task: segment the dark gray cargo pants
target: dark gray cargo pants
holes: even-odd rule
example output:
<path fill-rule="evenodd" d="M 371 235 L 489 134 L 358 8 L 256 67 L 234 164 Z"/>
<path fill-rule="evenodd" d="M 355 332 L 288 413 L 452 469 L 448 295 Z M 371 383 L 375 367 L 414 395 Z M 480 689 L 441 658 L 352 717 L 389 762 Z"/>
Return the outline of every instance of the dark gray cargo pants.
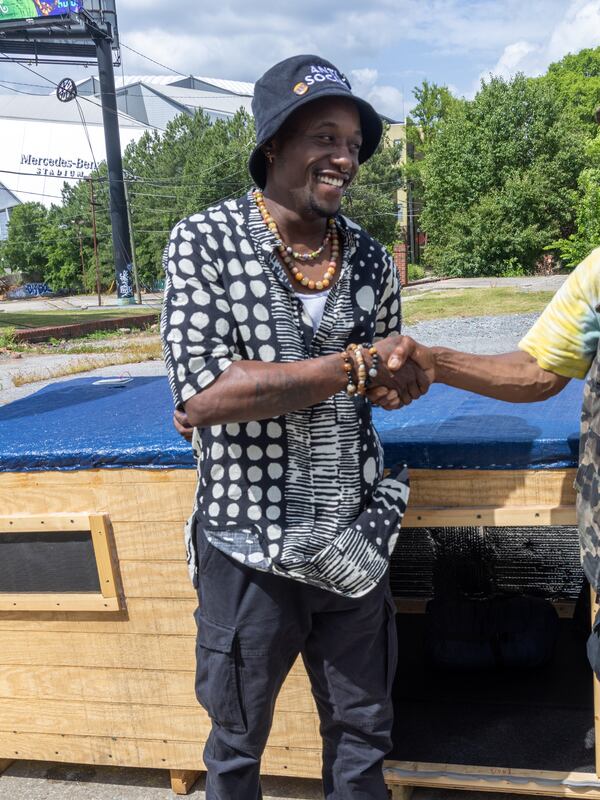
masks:
<path fill-rule="evenodd" d="M 260 800 L 260 761 L 270 731 L 276 697 L 297 655 L 301 654 L 309 675 L 320 718 L 320 728 L 323 741 L 323 781 L 326 800 L 388 800 L 382 774 L 382 760 L 391 748 L 392 707 L 391 692 L 397 656 L 394 608 L 387 579 L 362 599 L 350 599 L 291 580 L 243 566 L 209 544 L 198 527 L 199 593 L 196 688 L 197 697 L 212 719 L 212 729 L 203 754 L 207 769 L 206 800 Z"/>

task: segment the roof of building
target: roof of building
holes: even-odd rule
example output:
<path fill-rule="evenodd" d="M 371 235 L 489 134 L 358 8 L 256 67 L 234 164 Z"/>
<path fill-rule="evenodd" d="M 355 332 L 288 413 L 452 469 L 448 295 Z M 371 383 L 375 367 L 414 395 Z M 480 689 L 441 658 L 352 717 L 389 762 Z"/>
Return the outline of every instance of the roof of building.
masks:
<path fill-rule="evenodd" d="M 0 95 L 0 118 L 9 119 L 18 119 L 53 122 L 83 124 L 78 107 L 82 110 L 85 122 L 90 125 L 103 125 L 102 109 L 99 101 L 92 97 L 81 98 L 79 102 L 62 103 L 53 95 Z M 150 127 L 119 111 L 119 119 L 121 127 L 140 128 Z"/>
<path fill-rule="evenodd" d="M 205 84 L 207 88 L 213 91 L 217 89 L 226 94 L 238 95 L 252 97 L 254 90 L 254 83 L 196 76 L 170 75 L 127 75 L 121 76 L 115 75 L 115 87 L 118 89 L 124 86 L 141 83 L 157 86 L 179 85 L 192 82 Z M 78 87 L 83 87 L 88 83 L 98 82 L 97 76 L 90 76 L 77 82 Z"/>
<path fill-rule="evenodd" d="M 238 95 L 220 94 L 170 85 L 154 85 L 148 87 L 157 95 L 176 102 L 180 105 L 189 108 L 201 108 L 210 113 L 232 115 L 241 108 L 251 111 L 251 98 Z M 124 87 L 116 92 L 123 91 L 128 87 Z M 141 81 L 139 85 L 145 85 Z"/>
<path fill-rule="evenodd" d="M 7 187 L 6 187 L 4 183 L 0 181 L 0 210 L 3 211 L 7 208 L 11 208 L 17 205 L 21 205 L 21 200 Z"/>

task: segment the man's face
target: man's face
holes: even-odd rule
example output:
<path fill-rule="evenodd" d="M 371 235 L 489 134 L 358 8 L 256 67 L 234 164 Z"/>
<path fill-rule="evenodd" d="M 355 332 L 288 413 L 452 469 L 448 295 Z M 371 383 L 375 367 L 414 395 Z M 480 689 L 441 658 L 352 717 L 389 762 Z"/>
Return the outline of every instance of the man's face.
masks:
<path fill-rule="evenodd" d="M 345 98 L 322 98 L 302 107 L 289 118 L 274 139 L 269 149 L 274 157 L 268 171 L 267 189 L 273 190 L 280 199 L 287 195 L 291 206 L 302 216 L 312 217 L 316 216 L 325 217 L 335 215 L 339 210 L 343 194 L 357 173 L 359 152 L 362 142 L 360 119 L 357 107 L 353 101 Z"/>

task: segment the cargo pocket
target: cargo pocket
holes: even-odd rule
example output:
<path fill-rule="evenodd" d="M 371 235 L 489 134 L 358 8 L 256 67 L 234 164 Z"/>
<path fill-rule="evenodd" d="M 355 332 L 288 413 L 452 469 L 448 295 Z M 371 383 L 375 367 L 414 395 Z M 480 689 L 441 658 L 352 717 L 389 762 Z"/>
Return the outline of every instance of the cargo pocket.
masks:
<path fill-rule="evenodd" d="M 196 651 L 196 674 L 195 687 L 197 699 L 216 723 L 234 733 L 246 733 L 246 725 L 243 707 L 239 651 L 235 628 L 214 622 L 204 616 L 199 608 L 194 614 L 198 628 Z"/>

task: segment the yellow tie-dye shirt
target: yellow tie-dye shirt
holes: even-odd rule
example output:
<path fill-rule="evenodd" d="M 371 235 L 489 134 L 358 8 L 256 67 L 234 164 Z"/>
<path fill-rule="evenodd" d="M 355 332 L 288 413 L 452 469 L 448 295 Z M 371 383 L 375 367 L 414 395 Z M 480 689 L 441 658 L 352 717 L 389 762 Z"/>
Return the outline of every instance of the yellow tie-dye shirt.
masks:
<path fill-rule="evenodd" d="M 542 368 L 566 377 L 584 378 L 596 354 L 600 335 L 600 247 L 591 253 L 570 275 L 541 315 L 519 344 L 519 348 L 533 356 Z"/>

